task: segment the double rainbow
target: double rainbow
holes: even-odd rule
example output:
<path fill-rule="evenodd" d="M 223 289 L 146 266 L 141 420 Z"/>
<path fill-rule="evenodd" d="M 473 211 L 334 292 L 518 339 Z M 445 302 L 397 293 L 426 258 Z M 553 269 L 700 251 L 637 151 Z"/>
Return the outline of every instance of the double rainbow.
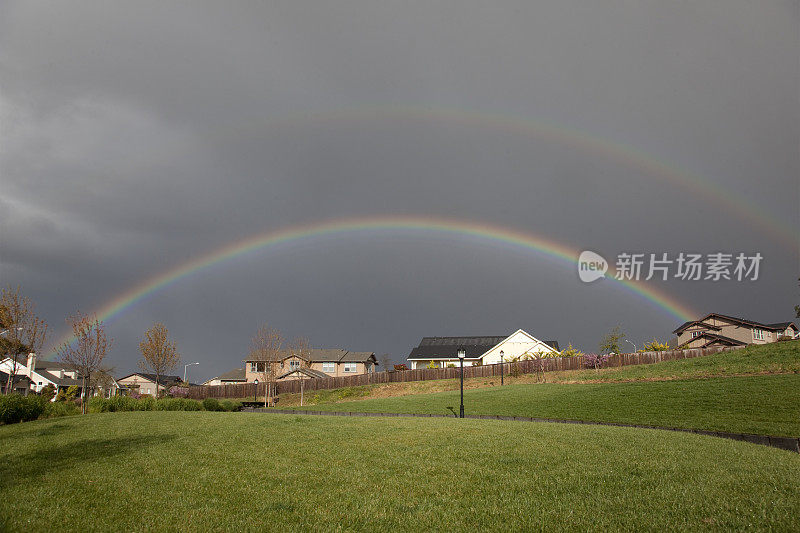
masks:
<path fill-rule="evenodd" d="M 281 244 L 300 241 L 313 238 L 340 236 L 360 233 L 371 234 L 401 230 L 417 232 L 422 236 L 455 236 L 468 237 L 480 242 L 516 247 L 558 260 L 577 274 L 577 262 L 580 251 L 537 235 L 499 226 L 471 221 L 446 218 L 415 216 L 371 216 L 356 218 L 338 219 L 263 232 L 198 256 L 146 280 L 116 297 L 96 311 L 98 318 L 104 321 L 112 320 L 148 296 L 175 284 L 187 276 L 248 254 Z M 696 312 L 667 294 L 644 282 L 617 280 L 610 272 L 605 279 L 615 286 L 651 303 L 679 321 L 684 321 L 697 316 Z M 70 336 L 65 336 L 56 345 L 75 340 Z"/>

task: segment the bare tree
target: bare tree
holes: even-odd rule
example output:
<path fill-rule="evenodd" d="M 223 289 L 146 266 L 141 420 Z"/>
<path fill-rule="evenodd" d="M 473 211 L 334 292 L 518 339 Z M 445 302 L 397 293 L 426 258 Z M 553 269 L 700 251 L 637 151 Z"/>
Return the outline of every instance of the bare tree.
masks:
<path fill-rule="evenodd" d="M 139 348 L 143 358 L 139 361 L 139 366 L 143 371 L 155 373 L 156 381 L 156 398 L 158 398 L 160 391 L 160 378 L 175 367 L 180 362 L 180 356 L 177 351 L 175 342 L 169 339 L 169 333 L 166 327 L 161 323 L 155 323 L 151 328 L 146 331 L 144 340 L 140 342 Z"/>
<path fill-rule="evenodd" d="M 20 286 L 15 289 L 6 286 L 0 293 L 0 321 L 4 352 L 10 356 L 11 360 L 10 369 L 6 385 L 6 393 L 12 392 L 19 365 L 18 356 L 23 353 L 37 353 L 42 347 L 47 336 L 47 324 L 35 314 L 35 307 L 31 300 L 20 293 Z"/>
<path fill-rule="evenodd" d="M 277 364 L 282 358 L 284 354 L 283 349 L 284 339 L 280 331 L 265 324 L 264 323 L 257 331 L 251 342 L 251 346 L 250 359 L 256 363 L 256 370 L 262 377 L 266 387 L 265 402 L 265 407 L 274 405 L 274 392 L 277 370 Z"/>
<path fill-rule="evenodd" d="M 110 366 L 102 366 L 92 374 L 92 379 L 90 385 L 89 385 L 92 390 L 96 387 L 100 389 L 105 397 L 109 396 L 109 392 L 113 387 L 115 383 L 113 376 L 116 372 L 115 368 Z"/>
<path fill-rule="evenodd" d="M 381 365 L 383 365 L 383 370 L 385 371 L 389 371 L 392 367 L 392 361 L 391 356 L 389 353 L 385 353 L 380 356 L 379 360 Z"/>
<path fill-rule="evenodd" d="M 104 325 L 96 316 L 84 314 L 79 311 L 67 318 L 71 328 L 74 340 L 63 344 L 56 349 L 58 356 L 62 362 L 72 366 L 80 375 L 82 382 L 81 407 L 82 413 L 86 413 L 86 399 L 91 387 L 91 380 L 94 372 L 99 370 L 103 361 L 109 350 L 113 341 L 107 338 Z"/>
<path fill-rule="evenodd" d="M 306 337 L 297 337 L 290 343 L 290 353 L 300 359 L 301 363 L 300 362 L 301 367 L 310 367 L 311 351 L 310 343 Z M 300 372 L 298 378 L 300 379 L 301 393 L 300 405 L 303 406 L 304 402 L 304 386 L 305 376 Z"/>

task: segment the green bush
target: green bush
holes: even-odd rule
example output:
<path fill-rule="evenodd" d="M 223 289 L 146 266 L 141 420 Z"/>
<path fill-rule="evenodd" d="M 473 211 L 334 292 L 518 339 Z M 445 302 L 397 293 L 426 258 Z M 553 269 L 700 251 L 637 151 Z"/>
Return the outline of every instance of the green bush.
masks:
<path fill-rule="evenodd" d="M 41 389 L 40 394 L 42 397 L 49 401 L 55 396 L 55 388 L 52 384 L 48 384 Z"/>
<path fill-rule="evenodd" d="M 219 402 L 222 410 L 229 412 L 236 412 L 240 410 L 242 406 L 242 402 L 240 401 L 231 400 L 227 399 L 224 399 Z"/>
<path fill-rule="evenodd" d="M 216 398 L 205 398 L 202 403 L 203 408 L 207 411 L 218 411 L 222 410 L 220 403 Z"/>
<path fill-rule="evenodd" d="M 198 411 L 204 409 L 199 401 L 180 398 L 165 398 L 157 400 L 151 397 L 145 397 L 140 399 L 136 399 L 128 396 L 116 396 L 109 399 L 97 397 L 91 398 L 88 405 L 91 412 L 147 411 Z"/>
<path fill-rule="evenodd" d="M 56 397 L 56 401 L 71 402 L 77 397 L 78 387 L 75 385 L 68 387 L 66 390 L 60 389 Z"/>
<path fill-rule="evenodd" d="M 204 406 L 199 401 L 183 398 L 164 398 L 156 401 L 155 409 L 163 411 L 198 411 L 202 410 Z"/>
<path fill-rule="evenodd" d="M 125 396 L 114 396 L 114 397 L 107 399 L 99 397 L 94 397 L 89 400 L 88 405 L 89 412 L 107 412 L 128 411 L 141 410 L 137 408 L 139 401 L 131 397 Z"/>
<path fill-rule="evenodd" d="M 48 400 L 45 405 L 44 411 L 40 418 L 51 418 L 65 416 L 76 415 L 81 413 L 80 407 L 73 402 L 51 402 Z"/>
<path fill-rule="evenodd" d="M 47 400 L 37 395 L 27 396 L 23 396 L 16 394 L 9 394 L 11 395 L 0 396 L 0 424 L 9 424 L 26 421 L 36 420 L 45 411 Z"/>

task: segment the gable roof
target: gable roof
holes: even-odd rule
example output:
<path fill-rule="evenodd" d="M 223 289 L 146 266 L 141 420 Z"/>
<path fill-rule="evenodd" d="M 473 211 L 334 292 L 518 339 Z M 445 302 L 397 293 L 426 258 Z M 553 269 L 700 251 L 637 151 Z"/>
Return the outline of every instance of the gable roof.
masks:
<path fill-rule="evenodd" d="M 340 349 L 311 349 L 307 358 L 297 356 L 298 358 L 306 360 L 311 363 L 324 362 L 367 362 L 371 359 L 374 359 L 374 352 L 357 352 Z M 281 361 L 291 357 L 295 356 L 290 350 L 286 350 L 282 356 L 274 362 Z M 260 360 L 248 357 L 243 361 L 248 362 L 255 362 Z"/>
<path fill-rule="evenodd" d="M 276 379 L 280 380 L 289 376 L 296 373 L 301 374 L 313 379 L 322 378 L 327 378 L 331 376 L 323 372 L 313 369 L 305 367 L 302 367 L 297 369 L 291 370 L 280 375 Z"/>
<path fill-rule="evenodd" d="M 22 374 L 15 374 L 14 379 L 14 383 L 15 385 L 20 383 L 27 382 L 27 384 L 33 383 L 27 376 Z M 9 374 L 0 370 L 0 387 L 5 387 L 8 381 Z"/>
<path fill-rule="evenodd" d="M 674 334 L 679 334 L 688 327 L 694 324 L 700 324 L 712 317 L 718 317 L 738 324 L 756 327 L 761 329 L 776 330 L 785 329 L 792 322 L 784 323 L 778 323 L 768 324 L 742 318 L 716 313 L 711 313 L 698 320 L 685 322 L 673 331 Z"/>
<path fill-rule="evenodd" d="M 166 386 L 174 384 L 178 382 L 182 382 L 182 380 L 179 376 L 173 375 L 164 375 L 159 377 L 159 385 Z M 139 376 L 144 378 L 154 383 L 155 383 L 156 379 L 156 374 L 135 372 L 117 379 L 118 382 L 124 379 L 134 376 Z"/>
<path fill-rule="evenodd" d="M 778 330 L 784 330 L 791 326 L 795 328 L 793 329 L 798 329 L 796 325 L 792 322 L 791 321 L 789 322 L 783 322 L 767 324 L 770 328 L 774 328 Z"/>
<path fill-rule="evenodd" d="M 60 387 L 81 386 L 82 384 L 81 380 L 73 378 L 67 377 L 59 377 L 52 373 L 44 370 L 38 369 L 34 371 L 36 375 L 40 376 L 45 379 Z"/>
<path fill-rule="evenodd" d="M 245 367 L 234 369 L 222 374 L 217 377 L 220 381 L 246 381 L 245 372 Z"/>
<path fill-rule="evenodd" d="M 441 337 L 423 337 L 419 345 L 412 350 L 407 359 L 412 360 L 451 359 L 457 359 L 457 350 L 462 349 L 466 350 L 465 359 L 477 359 L 502 342 L 521 330 L 518 330 L 510 335 L 500 336 Z M 557 341 L 540 341 L 559 352 L 559 345 Z"/>
<path fill-rule="evenodd" d="M 732 346 L 745 346 L 747 343 L 725 336 L 720 335 L 713 333 L 705 332 L 685 342 L 684 345 L 690 342 L 695 341 L 698 339 L 705 339 L 709 341 L 702 346 L 705 347 L 715 342 L 721 342 L 727 345 Z"/>

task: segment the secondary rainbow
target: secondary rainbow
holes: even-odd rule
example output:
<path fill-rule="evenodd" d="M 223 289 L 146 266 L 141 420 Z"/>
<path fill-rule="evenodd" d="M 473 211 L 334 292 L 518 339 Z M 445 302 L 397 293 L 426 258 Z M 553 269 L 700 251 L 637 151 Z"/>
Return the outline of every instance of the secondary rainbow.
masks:
<path fill-rule="evenodd" d="M 258 138 L 266 131 L 284 132 L 294 127 L 323 125 L 327 123 L 338 125 L 365 123 L 398 123 L 404 121 L 419 123 L 450 124 L 465 129 L 487 128 L 571 147 L 581 152 L 612 160 L 630 168 L 635 168 L 644 175 L 664 181 L 715 206 L 727 216 L 737 218 L 749 225 L 754 225 L 773 239 L 796 251 L 800 251 L 800 235 L 790 222 L 780 220 L 775 217 L 769 204 L 759 204 L 727 187 L 720 186 L 704 176 L 686 170 L 673 163 L 662 160 L 639 148 L 609 138 L 570 128 L 543 120 L 522 116 L 463 109 L 406 105 L 365 105 L 357 107 L 326 111 L 290 114 L 283 117 L 267 118 L 254 117 L 251 122 L 239 121 L 227 124 L 219 124 L 210 134 L 225 138 Z"/>
<path fill-rule="evenodd" d="M 510 228 L 472 221 L 448 218 L 413 216 L 374 216 L 324 221 L 263 232 L 198 256 L 149 279 L 124 292 L 95 311 L 100 320 L 108 321 L 118 316 L 146 297 L 163 289 L 189 275 L 247 254 L 280 244 L 321 237 L 359 233 L 374 233 L 403 230 L 432 235 L 456 235 L 526 249 L 558 260 L 576 269 L 579 251 L 568 246 L 540 236 Z M 694 311 L 648 283 L 616 280 L 611 274 L 602 282 L 608 282 L 648 301 L 680 321 L 685 321 L 698 314 Z M 56 345 L 75 340 L 70 336 L 65 336 Z"/>

